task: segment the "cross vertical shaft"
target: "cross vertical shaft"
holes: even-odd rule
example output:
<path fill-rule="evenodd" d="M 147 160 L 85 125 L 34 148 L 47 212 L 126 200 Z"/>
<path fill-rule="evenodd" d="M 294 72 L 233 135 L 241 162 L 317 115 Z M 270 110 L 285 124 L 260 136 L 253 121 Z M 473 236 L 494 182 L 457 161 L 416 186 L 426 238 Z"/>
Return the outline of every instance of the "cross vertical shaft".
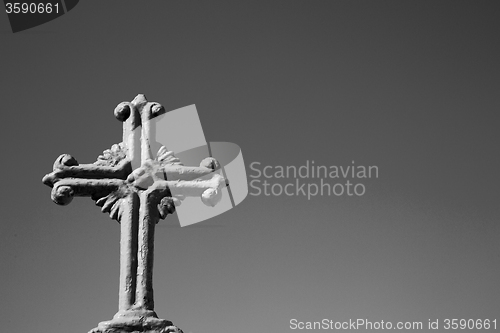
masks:
<path fill-rule="evenodd" d="M 155 201 L 150 191 L 147 190 L 140 193 L 140 201 L 138 235 L 138 246 L 137 281 L 136 298 L 134 308 L 149 311 L 154 311 L 153 282 L 154 244 L 155 225 L 159 222 L 159 213 L 155 206 L 159 203 Z M 142 106 L 140 111 L 142 132 L 140 139 L 141 147 L 141 166 L 152 160 L 151 141 L 151 122 L 152 118 L 164 112 L 158 104 L 147 102 L 146 105 L 139 94 L 134 100 L 137 104 Z"/>
<path fill-rule="evenodd" d="M 135 301 L 137 266 L 137 234 L 136 232 L 138 224 L 138 215 L 139 199 L 137 194 L 134 193 L 127 197 L 122 204 L 124 212 L 121 219 L 120 252 L 120 272 L 119 295 L 119 310 L 118 315 L 121 315 L 130 310 Z"/>
<path fill-rule="evenodd" d="M 136 292 L 137 258 L 137 238 L 139 199 L 137 193 L 133 193 L 128 197 L 124 198 L 124 202 L 122 203 L 123 213 L 120 220 L 121 225 L 120 230 L 120 257 L 119 310 L 117 316 L 122 315 L 131 309 L 135 301 Z M 133 168 L 139 163 L 139 148 L 140 134 L 138 130 L 141 123 L 139 113 L 134 103 L 122 102 L 115 109 L 115 115 L 118 119 L 123 120 L 123 143 L 127 157 Z"/>

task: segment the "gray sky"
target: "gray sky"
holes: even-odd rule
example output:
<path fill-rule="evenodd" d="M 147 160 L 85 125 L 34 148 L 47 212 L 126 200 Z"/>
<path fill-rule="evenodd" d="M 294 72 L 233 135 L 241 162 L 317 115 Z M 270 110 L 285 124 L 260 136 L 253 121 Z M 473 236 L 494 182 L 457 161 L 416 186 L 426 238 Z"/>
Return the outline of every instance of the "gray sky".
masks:
<path fill-rule="evenodd" d="M 221 216 L 181 229 L 174 218 L 159 222 L 156 233 L 154 283 L 156 312 L 188 332 L 291 332 L 289 321 L 293 318 L 303 321 L 365 319 L 376 321 L 423 321 L 451 318 L 497 318 L 500 309 L 499 182 L 499 143 L 500 7 L 496 2 L 452 1 L 280 1 L 266 2 L 82 1 L 71 12 L 44 25 L 12 35 L 6 15 L 0 15 L 1 60 L 0 65 L 4 127 L 1 136 L 3 186 L 0 231 L 0 318 L 5 332 L 87 332 L 101 321 L 111 319 L 118 307 L 119 225 L 98 209 L 89 198 L 76 198 L 67 208 L 50 202 L 50 189 L 40 182 L 60 153 L 70 153 L 81 163 L 93 163 L 101 152 L 121 140 L 121 124 L 113 117 L 113 107 L 142 93 L 171 110 L 196 103 L 207 141 L 232 141 L 241 147 L 249 176 L 249 164 L 257 160 L 262 166 L 301 165 L 313 160 L 318 165 L 378 165 L 380 178 L 365 180 L 366 194 L 360 197 L 248 196 L 244 202 Z M 270 180 L 286 184 L 287 180 Z"/>

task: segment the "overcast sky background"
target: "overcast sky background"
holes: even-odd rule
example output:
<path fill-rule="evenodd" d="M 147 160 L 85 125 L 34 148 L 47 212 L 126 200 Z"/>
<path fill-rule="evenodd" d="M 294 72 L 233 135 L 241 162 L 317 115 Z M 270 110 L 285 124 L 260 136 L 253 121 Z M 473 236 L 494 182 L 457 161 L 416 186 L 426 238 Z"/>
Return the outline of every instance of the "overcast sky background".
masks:
<path fill-rule="evenodd" d="M 453 1 L 204 1 L 81 1 L 71 12 L 49 23 L 13 35 L 6 14 L 0 16 L 0 83 L 4 125 L 1 133 L 2 175 L 0 241 L 0 318 L 4 332 L 85 333 L 117 312 L 119 263 L 119 226 L 87 198 L 77 198 L 67 207 L 59 207 L 50 201 L 50 189 L 40 182 L 60 153 L 70 153 L 81 163 L 93 163 L 101 152 L 121 140 L 121 124 L 113 116 L 114 106 L 141 93 L 171 110 L 196 103 L 207 141 L 230 141 L 240 145 L 247 168 L 254 160 L 264 165 L 303 165 L 308 159 L 318 165 L 378 165 L 380 178 L 366 181 L 366 194 L 361 197 L 316 197 L 309 201 L 302 196 L 250 196 L 233 210 L 192 227 L 180 228 L 174 219 L 161 221 L 156 230 L 154 281 L 156 312 L 189 333 L 291 332 L 289 320 L 315 321 L 327 318 L 337 321 L 364 318 L 374 321 L 424 321 L 449 318 L 500 318 L 500 211 L 499 198 L 500 6 L 497 2 Z"/>

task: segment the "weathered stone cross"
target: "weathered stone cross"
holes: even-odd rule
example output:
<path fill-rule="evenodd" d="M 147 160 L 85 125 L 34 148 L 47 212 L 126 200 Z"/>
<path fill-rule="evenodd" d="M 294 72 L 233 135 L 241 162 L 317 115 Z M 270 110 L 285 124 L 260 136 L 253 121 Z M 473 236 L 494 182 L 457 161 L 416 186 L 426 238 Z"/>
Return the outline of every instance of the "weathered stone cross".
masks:
<path fill-rule="evenodd" d="M 159 149 L 156 158 L 153 158 L 151 133 L 152 119 L 166 112 L 160 104 L 147 101 L 144 95 L 139 95 L 131 102 L 122 102 L 115 109 L 114 114 L 123 124 L 123 142 L 114 145 L 103 153 L 94 164 L 79 164 L 71 155 L 63 154 L 54 163 L 53 172 L 43 177 L 43 183 L 52 187 L 51 197 L 54 202 L 60 205 L 69 204 L 74 196 L 90 196 L 102 210 L 118 221 L 121 226 L 120 256 L 119 310 L 111 320 L 100 323 L 91 333 L 146 332 L 156 333 L 183 332 L 167 320 L 159 319 L 154 311 L 153 290 L 152 286 L 154 238 L 155 224 L 173 212 L 186 196 L 199 196 L 206 205 L 213 206 L 221 200 L 221 188 L 227 185 L 225 179 L 215 172 L 221 166 L 214 158 L 208 157 L 201 162 L 199 167 L 186 167 L 169 151 L 163 146 Z"/>

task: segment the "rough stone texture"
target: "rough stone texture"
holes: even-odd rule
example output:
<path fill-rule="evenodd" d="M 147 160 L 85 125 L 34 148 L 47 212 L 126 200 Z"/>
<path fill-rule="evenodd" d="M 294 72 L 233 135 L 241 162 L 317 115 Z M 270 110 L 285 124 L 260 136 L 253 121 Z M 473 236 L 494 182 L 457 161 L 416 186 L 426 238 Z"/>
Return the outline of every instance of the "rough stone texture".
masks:
<path fill-rule="evenodd" d="M 131 316 L 123 317 L 115 317 L 113 320 L 99 323 L 98 327 L 93 329 L 88 333 L 123 333 L 127 332 L 155 333 L 184 333 L 181 329 L 173 325 L 171 321 L 157 318 L 154 312 L 152 314 L 148 315 L 129 317 Z"/>
<path fill-rule="evenodd" d="M 135 333 L 184 333 L 181 329 L 174 325 L 162 325 L 164 326 L 158 325 L 154 326 L 148 325 L 143 326 L 137 325 L 139 326 L 133 326 L 129 323 L 127 323 L 122 326 L 116 325 L 115 327 L 101 328 L 95 328 L 88 332 L 91 333 Z"/>
<path fill-rule="evenodd" d="M 168 320 L 158 319 L 154 309 L 152 278 L 153 273 L 154 232 L 157 222 L 175 211 L 175 206 L 180 205 L 186 196 L 199 196 L 206 205 L 213 206 L 221 200 L 221 188 L 227 185 L 225 179 L 214 172 L 221 167 L 215 159 L 208 157 L 201 162 L 199 167 L 185 167 L 173 153 L 162 146 L 154 159 L 151 150 L 151 119 L 166 112 L 159 103 L 147 101 L 144 95 L 139 95 L 131 102 L 122 102 L 116 107 L 114 112 L 117 119 L 123 122 L 123 141 L 104 151 L 93 164 L 80 164 L 71 155 L 63 154 L 55 161 L 52 172 L 43 177 L 43 183 L 52 187 L 51 197 L 54 202 L 60 205 L 68 205 L 75 196 L 90 196 L 102 210 L 120 223 L 121 232 L 120 249 L 120 277 L 119 310 L 112 320 L 101 323 L 89 333 L 147 332 L 152 333 L 183 332 Z"/>

